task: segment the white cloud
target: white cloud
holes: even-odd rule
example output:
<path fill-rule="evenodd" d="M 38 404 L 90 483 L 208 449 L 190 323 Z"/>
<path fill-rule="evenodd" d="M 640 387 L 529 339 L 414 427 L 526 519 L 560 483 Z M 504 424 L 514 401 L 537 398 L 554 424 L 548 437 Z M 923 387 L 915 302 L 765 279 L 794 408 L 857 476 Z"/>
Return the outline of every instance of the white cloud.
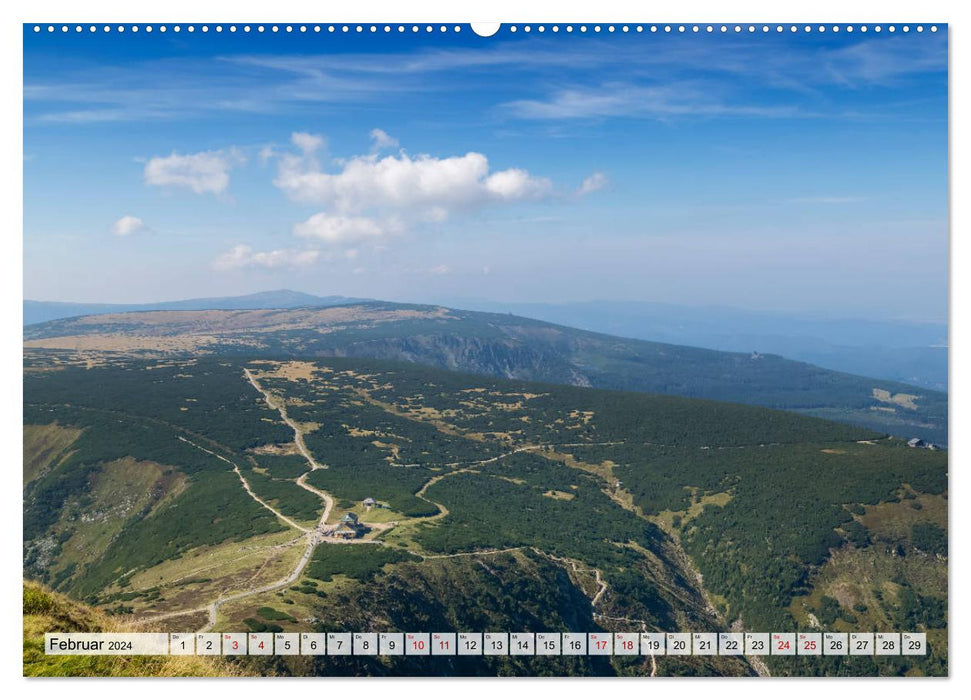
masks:
<path fill-rule="evenodd" d="M 377 221 L 366 217 L 356 217 L 332 216 L 326 213 L 317 213 L 305 221 L 294 226 L 293 232 L 298 237 L 314 239 L 326 243 L 333 244 L 352 243 L 362 241 L 379 239 L 391 232 L 393 225 L 387 224 L 383 225 Z"/>
<path fill-rule="evenodd" d="M 291 142 L 307 155 L 317 151 L 324 145 L 325 140 L 322 136 L 303 132 L 294 132 L 291 136 Z"/>
<path fill-rule="evenodd" d="M 129 215 L 118 218 L 111 227 L 111 233 L 117 236 L 128 236 L 136 233 L 145 232 L 149 230 L 141 218 Z"/>
<path fill-rule="evenodd" d="M 711 91 L 706 91 L 688 84 L 672 84 L 646 87 L 633 84 L 612 83 L 605 86 L 561 89 L 544 99 L 528 99 L 509 102 L 502 106 L 515 117 L 534 120 L 595 120 L 614 117 L 636 117 L 661 120 L 669 120 L 681 117 L 696 117 L 707 118 L 731 116 L 742 116 L 766 118 L 790 117 L 797 113 L 794 108 L 787 106 L 774 106 L 768 107 L 726 103 Z"/>
<path fill-rule="evenodd" d="M 144 170 L 144 179 L 147 184 L 162 187 L 184 188 L 198 194 L 222 194 L 229 187 L 229 172 L 232 168 L 246 161 L 235 148 L 221 151 L 206 151 L 193 154 L 181 154 L 174 152 L 169 156 L 151 158 L 146 164 Z"/>
<path fill-rule="evenodd" d="M 339 172 L 331 173 L 322 170 L 313 158 L 288 157 L 281 160 L 276 185 L 295 201 L 325 205 L 328 209 L 344 215 L 364 214 L 394 216 L 410 222 L 446 220 L 453 212 L 474 210 L 491 204 L 542 198 L 553 191 L 549 180 L 532 176 L 525 170 L 513 169 L 491 172 L 487 158 L 482 153 L 470 152 L 464 155 L 440 158 L 427 155 L 412 157 L 405 153 L 382 157 L 373 154 L 353 157 L 341 163 Z"/>
<path fill-rule="evenodd" d="M 372 140 L 372 148 L 374 152 L 386 149 L 398 147 L 399 143 L 398 140 L 392 137 L 381 129 L 375 128 L 369 133 Z"/>
<path fill-rule="evenodd" d="M 442 275 L 446 274 L 451 271 L 449 265 L 439 265 L 434 267 L 429 270 L 430 273 L 436 275 Z"/>
<path fill-rule="evenodd" d="M 316 263 L 321 254 L 319 250 L 310 250 L 282 249 L 262 252 L 255 251 L 248 245 L 238 245 L 214 260 L 213 267 L 218 270 L 229 270 L 256 267 L 268 269 L 281 269 L 306 267 Z"/>
<path fill-rule="evenodd" d="M 607 185 L 609 181 L 606 175 L 601 172 L 596 172 L 585 178 L 576 191 L 577 195 L 584 196 L 602 189 Z"/>
<path fill-rule="evenodd" d="M 511 201 L 526 199 L 540 198 L 552 192 L 552 183 L 546 179 L 532 177 L 527 171 L 519 169 L 508 169 L 491 174 L 485 181 L 485 187 L 488 192 L 499 199 Z"/>
<path fill-rule="evenodd" d="M 311 109 L 333 109 L 426 95 L 452 94 L 489 71 L 514 75 L 525 84 L 547 80 L 552 69 L 564 82 L 599 74 L 635 86 L 650 78 L 660 84 L 681 81 L 701 82 L 703 89 L 749 98 L 764 86 L 810 97 L 819 104 L 832 108 L 830 93 L 813 88 L 822 85 L 894 85 L 947 77 L 947 32 L 925 33 L 917 41 L 915 35 L 873 36 L 868 41 L 836 42 L 824 47 L 811 42 L 793 43 L 782 52 L 773 42 L 694 42 L 660 51 L 645 51 L 636 41 L 623 45 L 604 35 L 570 47 L 516 42 L 448 49 L 422 45 L 398 54 L 393 62 L 382 52 L 276 54 L 224 53 L 214 57 L 189 55 L 98 66 L 86 63 L 55 72 L 45 81 L 34 76 L 25 81 L 23 95 L 37 119 L 49 123 L 101 123 L 220 118 L 227 114 L 276 115 L 293 112 L 295 105 Z M 897 112 L 893 90 L 882 105 Z"/>
<path fill-rule="evenodd" d="M 344 259 L 352 260 L 364 248 L 375 251 L 383 249 L 388 239 L 427 225 L 442 223 L 460 215 L 472 213 L 487 207 L 508 206 L 518 202 L 542 200 L 556 195 L 552 182 L 520 168 L 492 170 L 485 155 L 475 152 L 452 156 L 410 155 L 403 150 L 393 155 L 380 155 L 378 149 L 397 146 L 397 141 L 379 128 L 370 133 L 376 151 L 324 164 L 317 151 L 326 144 L 322 137 L 301 132 L 291 134 L 292 149 L 287 153 L 277 154 L 278 174 L 273 183 L 292 200 L 321 206 L 321 210 L 293 226 L 292 233 L 309 247 L 322 250 L 321 259 L 337 260 L 335 249 L 343 250 Z M 433 268 L 438 275 L 447 272 L 447 268 Z"/>

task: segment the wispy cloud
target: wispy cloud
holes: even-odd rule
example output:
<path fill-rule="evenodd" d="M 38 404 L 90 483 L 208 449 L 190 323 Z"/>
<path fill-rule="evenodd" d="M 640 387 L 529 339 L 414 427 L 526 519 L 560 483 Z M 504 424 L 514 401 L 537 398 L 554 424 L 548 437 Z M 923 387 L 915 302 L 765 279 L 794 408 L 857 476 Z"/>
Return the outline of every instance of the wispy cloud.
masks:
<path fill-rule="evenodd" d="M 321 55 L 241 55 L 219 57 L 225 62 L 291 73 L 315 80 L 340 76 L 394 76 L 395 80 L 410 76 L 450 73 L 491 73 L 497 68 L 509 66 L 526 73 L 561 73 L 563 68 L 594 73 L 606 66 L 622 68 L 625 72 L 663 77 L 705 74 L 732 74 L 753 76 L 762 82 L 782 84 L 793 78 L 808 84 L 884 82 L 911 75 L 941 71 L 946 64 L 946 35 L 911 37 L 900 36 L 862 37 L 847 42 L 804 42 L 784 34 L 752 37 L 738 36 L 724 42 L 713 37 L 670 37 L 666 44 L 646 47 L 643 37 L 584 38 L 583 43 L 564 46 L 562 39 L 533 37 L 529 43 L 499 41 L 491 48 L 420 49 L 396 55 L 392 62 L 385 53 L 348 53 Z"/>
<path fill-rule="evenodd" d="M 616 85 L 626 85 L 653 101 L 676 86 L 694 84 L 704 92 L 716 88 L 722 97 L 699 104 L 666 98 L 657 110 L 600 106 L 601 114 L 651 117 L 663 112 L 671 118 L 702 113 L 710 117 L 737 115 L 775 116 L 780 97 L 801 96 L 810 110 L 824 87 L 852 90 L 894 85 L 947 71 L 946 34 L 931 36 L 857 36 L 822 42 L 805 42 L 786 34 L 751 37 L 663 37 L 664 45 L 647 44 L 644 36 L 585 37 L 582 41 L 535 37 L 528 41 L 497 41 L 491 49 L 460 47 L 398 51 L 394 53 L 231 54 L 134 61 L 128 64 L 87 65 L 72 72 L 25 75 L 24 97 L 28 118 L 50 123 L 79 124 L 135 120 L 184 119 L 220 113 L 279 113 L 323 105 L 384 104 L 402 97 L 494 89 L 501 76 L 506 97 L 495 101 L 517 106 L 505 116 L 537 119 L 548 113 L 554 119 L 577 112 L 570 95 L 605 98 L 597 93 L 597 76 L 612 75 Z M 768 106 L 752 93 L 764 88 L 782 91 Z"/>
<path fill-rule="evenodd" d="M 376 75 L 369 78 L 358 78 L 320 71 L 286 71 L 273 68 L 273 61 L 266 62 L 227 59 L 211 55 L 192 58 L 135 61 L 121 65 L 87 65 L 73 73 L 65 72 L 49 75 L 25 77 L 24 96 L 28 119 L 51 124 L 90 124 L 127 121 L 182 120 L 228 113 L 273 114 L 305 107 L 386 100 L 393 93 L 411 91 L 418 87 Z"/>
<path fill-rule="evenodd" d="M 947 47 L 943 34 L 938 38 L 914 41 L 904 36 L 864 41 L 821 53 L 817 80 L 826 80 L 854 87 L 862 87 L 868 85 L 891 85 L 903 78 L 946 70 L 947 63 Z M 803 70 L 806 81 L 812 80 L 812 72 Z"/>
<path fill-rule="evenodd" d="M 542 100 L 519 100 L 506 103 L 502 107 L 517 118 L 539 120 L 598 119 L 612 117 L 645 117 L 664 120 L 680 117 L 712 117 L 735 116 L 764 117 L 788 117 L 798 115 L 798 109 L 788 106 L 761 106 L 723 103 L 697 87 L 683 84 L 677 85 L 644 87 L 628 83 L 613 83 L 591 87 L 576 87 L 559 90 Z"/>

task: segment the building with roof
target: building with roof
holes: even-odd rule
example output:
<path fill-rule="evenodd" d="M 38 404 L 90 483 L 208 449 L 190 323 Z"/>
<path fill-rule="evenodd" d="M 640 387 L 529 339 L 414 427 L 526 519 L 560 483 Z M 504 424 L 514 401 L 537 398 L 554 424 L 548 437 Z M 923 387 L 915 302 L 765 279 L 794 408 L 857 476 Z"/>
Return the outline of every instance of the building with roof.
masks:
<path fill-rule="evenodd" d="M 361 536 L 366 532 L 366 528 L 359 522 L 358 517 L 355 513 L 347 512 L 341 518 L 333 532 L 334 536 L 345 539 L 353 539 Z"/>

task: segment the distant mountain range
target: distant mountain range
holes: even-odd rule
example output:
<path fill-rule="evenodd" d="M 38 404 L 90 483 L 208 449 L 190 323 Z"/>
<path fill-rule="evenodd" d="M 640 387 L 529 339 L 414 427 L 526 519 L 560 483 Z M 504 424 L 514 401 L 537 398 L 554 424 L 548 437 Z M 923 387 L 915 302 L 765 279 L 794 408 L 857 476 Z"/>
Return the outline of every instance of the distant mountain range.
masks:
<path fill-rule="evenodd" d="M 725 307 L 699 307 L 650 302 L 611 301 L 569 302 L 554 304 L 532 303 L 511 304 L 475 299 L 444 300 L 446 306 L 471 310 L 513 314 L 610 335 L 733 352 L 754 352 L 775 354 L 834 370 L 900 382 L 946 392 L 948 387 L 948 327 L 947 323 L 860 319 L 829 319 L 747 311 Z M 286 309 L 304 307 L 329 307 L 369 300 L 342 296 L 317 296 L 285 289 L 232 297 L 205 298 L 143 304 L 90 304 L 25 300 L 24 305 L 24 325 L 84 315 L 131 311 L 185 310 Z"/>
<path fill-rule="evenodd" d="M 358 298 L 335 296 L 322 297 L 284 289 L 230 297 L 201 298 L 175 301 L 138 304 L 111 304 L 56 302 L 25 300 L 23 306 L 23 326 L 60 319 L 87 315 L 136 311 L 187 310 L 224 310 L 311 307 L 324 307 L 366 301 Z"/>
<path fill-rule="evenodd" d="M 756 352 L 776 354 L 835 370 L 903 382 L 941 391 L 948 389 L 948 323 L 886 320 L 808 317 L 775 313 L 762 313 L 723 307 L 700 307 L 648 302 L 598 301 L 549 304 L 529 303 L 512 304 L 470 299 L 454 299 L 448 305 L 474 310 L 515 314 L 607 334 L 735 352 Z"/>
<path fill-rule="evenodd" d="M 735 402 L 790 410 L 870 428 L 901 437 L 919 437 L 935 443 L 947 443 L 947 394 L 903 383 L 847 374 L 761 352 L 735 353 L 605 335 L 513 315 L 457 310 L 444 307 L 383 302 L 341 302 L 330 296 L 328 304 L 292 305 L 288 308 L 246 309 L 257 302 L 252 297 L 223 300 L 194 300 L 166 310 L 104 314 L 51 321 L 24 328 L 25 350 L 152 357 L 206 355 L 285 358 L 352 357 L 397 360 L 454 370 L 510 378 Z M 282 300 L 300 301 L 290 293 L 272 292 L 261 299 L 277 304 Z M 206 302 L 211 309 L 194 310 Z"/>

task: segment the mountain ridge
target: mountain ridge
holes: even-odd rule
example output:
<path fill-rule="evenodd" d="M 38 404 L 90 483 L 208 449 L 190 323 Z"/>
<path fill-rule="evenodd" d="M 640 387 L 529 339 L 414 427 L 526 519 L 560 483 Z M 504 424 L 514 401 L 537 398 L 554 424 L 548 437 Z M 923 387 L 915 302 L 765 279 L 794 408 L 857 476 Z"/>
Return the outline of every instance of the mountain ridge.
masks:
<path fill-rule="evenodd" d="M 841 421 L 901 437 L 918 437 L 936 443 L 947 443 L 946 394 L 897 382 L 880 380 L 824 369 L 771 354 L 726 352 L 607 335 L 512 315 L 461 310 L 438 306 L 366 301 L 351 304 L 283 309 L 180 311 L 176 310 L 123 312 L 56 320 L 25 328 L 25 349 L 87 354 L 96 353 L 165 356 L 215 355 L 283 358 L 348 357 L 404 361 L 452 370 L 509 378 L 720 400 L 778 408 Z"/>
<path fill-rule="evenodd" d="M 806 314 L 756 311 L 719 306 L 695 306 L 653 302 L 602 300 L 582 302 L 534 303 L 501 303 L 474 299 L 456 300 L 448 305 L 471 310 L 511 313 L 587 330 L 619 336 L 735 352 L 756 351 L 779 355 L 834 370 L 912 384 L 945 392 L 948 384 L 948 321 L 889 319 L 855 314 L 839 317 Z"/>
<path fill-rule="evenodd" d="M 825 317 L 818 315 L 746 310 L 722 306 L 696 306 L 657 302 L 602 299 L 580 302 L 537 303 L 533 302 L 506 303 L 474 298 L 436 299 L 428 303 L 472 311 L 515 315 L 584 330 L 629 338 L 733 352 L 756 352 L 779 355 L 832 370 L 909 384 L 946 393 L 948 386 L 948 322 L 873 318 L 865 316 Z M 136 304 L 83 303 L 28 300 L 23 303 L 24 325 L 92 314 L 161 310 L 252 309 L 322 307 L 376 300 L 338 295 L 318 296 L 286 288 L 230 297 L 210 297 Z"/>
<path fill-rule="evenodd" d="M 25 299 L 23 303 L 24 326 L 55 320 L 96 314 L 161 310 L 186 310 L 288 308 L 304 306 L 323 307 L 369 300 L 338 295 L 318 296 L 287 289 L 280 289 L 235 296 L 191 298 L 182 300 L 141 303 L 104 303 L 60 302 Z"/>

